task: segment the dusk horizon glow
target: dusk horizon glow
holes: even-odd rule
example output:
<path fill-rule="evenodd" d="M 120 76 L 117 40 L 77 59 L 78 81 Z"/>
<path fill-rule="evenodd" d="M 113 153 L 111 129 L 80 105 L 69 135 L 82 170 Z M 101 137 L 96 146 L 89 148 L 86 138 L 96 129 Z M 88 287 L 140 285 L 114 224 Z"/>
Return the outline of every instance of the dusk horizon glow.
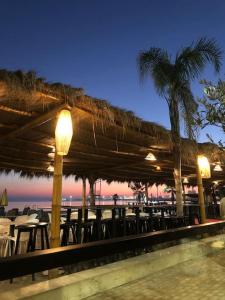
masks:
<path fill-rule="evenodd" d="M 21 178 L 16 174 L 11 174 L 6 176 L 4 175 L 0 175 L 0 181 L 4 180 L 5 183 L 4 188 L 6 188 L 8 192 L 9 197 L 11 196 L 20 198 L 24 197 L 26 199 L 34 197 L 47 198 L 51 198 L 52 194 L 52 178 L 35 178 L 31 179 Z M 105 181 L 102 181 L 101 184 L 101 194 L 107 196 L 111 196 L 115 193 L 121 195 L 132 196 L 133 194 L 132 190 L 128 187 L 128 183 L 123 183 L 113 182 L 109 184 Z M 71 196 L 75 198 L 81 198 L 82 190 L 82 181 L 75 182 L 73 178 L 69 176 L 69 178 L 63 180 L 63 197 L 69 198 Z M 156 185 L 149 187 L 149 197 L 151 194 L 156 197 L 157 191 Z M 166 195 L 163 191 L 163 187 L 159 187 L 158 190 L 159 196 Z M 100 183 L 97 182 L 96 190 L 98 195 L 100 188 Z M 87 180 L 87 195 L 89 192 L 89 185 Z M 1 192 L 3 191 L 3 187 Z"/>

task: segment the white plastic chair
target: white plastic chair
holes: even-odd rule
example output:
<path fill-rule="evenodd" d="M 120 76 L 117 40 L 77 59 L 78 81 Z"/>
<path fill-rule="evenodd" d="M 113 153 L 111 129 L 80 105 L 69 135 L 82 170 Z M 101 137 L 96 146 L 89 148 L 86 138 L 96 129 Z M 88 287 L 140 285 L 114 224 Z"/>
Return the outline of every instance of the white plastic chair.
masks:
<path fill-rule="evenodd" d="M 15 225 L 19 225 L 27 223 L 29 219 L 29 216 L 27 215 L 23 215 L 21 216 L 17 216 L 15 220 L 14 221 Z"/>
<path fill-rule="evenodd" d="M 126 208 L 126 216 L 131 217 L 132 216 L 136 216 L 136 214 L 132 212 L 132 209 L 130 208 Z"/>
<path fill-rule="evenodd" d="M 3 225 L 11 224 L 13 222 L 8 218 L 0 218 L 0 224 Z"/>
<path fill-rule="evenodd" d="M 140 217 L 149 217 L 149 214 L 145 212 L 140 212 Z"/>
<path fill-rule="evenodd" d="M 108 219 L 112 218 L 112 211 L 110 210 L 104 210 L 102 214 L 102 219 Z"/>
<path fill-rule="evenodd" d="M 10 245 L 10 241 L 13 241 L 15 244 L 15 237 L 11 237 L 9 234 L 10 230 L 10 226 L 11 220 L 9 220 L 10 222 L 1 223 L 0 226 L 0 257 L 6 257 L 8 253 L 8 255 L 12 255 L 11 251 L 10 253 L 11 248 L 9 247 Z"/>
<path fill-rule="evenodd" d="M 94 212 L 89 210 L 88 213 L 88 219 L 93 220 L 97 219 L 96 218 L 96 216 Z"/>

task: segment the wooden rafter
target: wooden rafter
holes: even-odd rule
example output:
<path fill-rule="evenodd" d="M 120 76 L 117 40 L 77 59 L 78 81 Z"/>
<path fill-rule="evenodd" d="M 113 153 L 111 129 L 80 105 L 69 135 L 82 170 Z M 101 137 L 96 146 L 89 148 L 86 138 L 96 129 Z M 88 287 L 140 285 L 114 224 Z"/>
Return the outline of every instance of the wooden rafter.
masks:
<path fill-rule="evenodd" d="M 0 105 L 0 110 L 11 113 L 19 115 L 31 117 L 35 115 L 34 113 L 20 110 L 15 109 L 8 107 L 4 105 Z"/>
<path fill-rule="evenodd" d="M 0 141 L 1 144 L 4 140 L 14 138 L 22 134 L 28 130 L 41 125 L 56 117 L 56 114 L 61 110 L 64 108 L 69 108 L 67 105 L 63 104 L 44 114 L 40 115 L 34 119 L 22 126 L 16 129 L 5 135 L 1 136 Z"/>

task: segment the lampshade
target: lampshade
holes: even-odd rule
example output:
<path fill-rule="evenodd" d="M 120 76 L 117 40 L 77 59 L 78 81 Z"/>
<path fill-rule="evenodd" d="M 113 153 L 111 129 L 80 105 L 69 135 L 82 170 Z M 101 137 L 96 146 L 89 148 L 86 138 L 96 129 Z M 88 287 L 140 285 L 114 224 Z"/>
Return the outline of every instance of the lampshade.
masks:
<path fill-rule="evenodd" d="M 213 170 L 219 172 L 223 171 L 223 170 L 220 164 L 216 164 Z"/>
<path fill-rule="evenodd" d="M 56 151 L 58 155 L 63 156 L 63 155 L 67 155 L 69 150 L 71 141 L 73 134 L 73 130 L 71 114 L 69 110 L 62 110 L 59 115 L 55 131 L 56 147 Z"/>
<path fill-rule="evenodd" d="M 154 154 L 150 152 L 149 152 L 147 156 L 146 155 L 145 160 L 154 161 L 156 161 L 156 158 Z"/>
<path fill-rule="evenodd" d="M 50 158 L 54 158 L 55 157 L 55 153 L 54 152 L 50 152 L 49 154 L 48 152 L 48 157 Z"/>
<path fill-rule="evenodd" d="M 189 181 L 187 177 L 184 177 L 183 182 L 185 184 L 189 183 Z"/>
<path fill-rule="evenodd" d="M 211 177 L 211 173 L 209 161 L 208 161 L 207 157 L 206 157 L 202 155 L 198 155 L 197 161 L 200 172 L 202 178 L 209 178 Z"/>
<path fill-rule="evenodd" d="M 47 169 L 47 171 L 52 172 L 54 172 L 54 166 L 50 165 Z"/>

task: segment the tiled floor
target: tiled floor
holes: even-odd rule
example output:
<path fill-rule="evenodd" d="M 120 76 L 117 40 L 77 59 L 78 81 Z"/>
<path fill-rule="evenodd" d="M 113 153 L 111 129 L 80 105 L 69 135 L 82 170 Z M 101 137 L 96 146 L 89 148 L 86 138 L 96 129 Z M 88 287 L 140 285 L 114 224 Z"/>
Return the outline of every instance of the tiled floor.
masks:
<path fill-rule="evenodd" d="M 96 295 L 86 298 L 89 300 L 95 300 L 99 299 L 106 300 L 119 299 L 132 300 L 142 300 L 146 299 L 153 300 L 186 300 L 184 299 L 193 300 L 225 300 L 225 252 L 224 251 L 215 255 L 201 258 L 194 261 L 189 261 L 164 270 L 142 279 Z"/>

